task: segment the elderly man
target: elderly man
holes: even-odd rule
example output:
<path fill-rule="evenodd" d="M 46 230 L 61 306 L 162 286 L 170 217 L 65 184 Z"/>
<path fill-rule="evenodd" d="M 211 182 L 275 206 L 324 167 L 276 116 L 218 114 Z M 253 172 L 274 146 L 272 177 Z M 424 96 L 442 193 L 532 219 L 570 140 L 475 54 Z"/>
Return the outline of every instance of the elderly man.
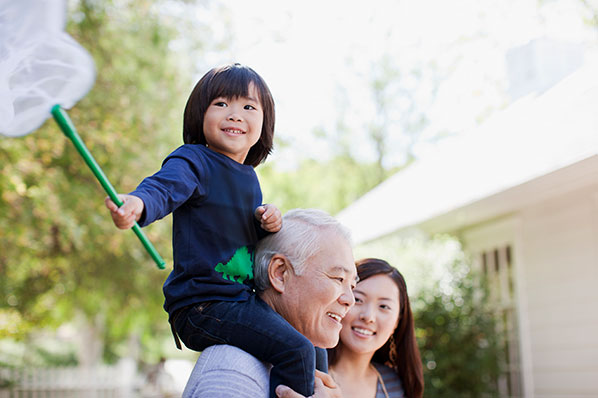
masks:
<path fill-rule="evenodd" d="M 311 209 L 297 209 L 288 212 L 283 218 L 283 229 L 261 240 L 256 250 L 254 274 L 256 287 L 259 298 L 273 309 L 315 346 L 325 348 L 334 347 L 338 342 L 342 319 L 354 302 L 353 291 L 357 278 L 349 235 L 346 229 L 324 211 Z M 193 371 L 183 394 L 183 398 L 240 397 L 268 397 L 270 365 L 262 362 L 244 351 L 230 345 L 214 345 L 203 351 Z M 338 396 L 338 391 L 331 379 L 324 374 L 319 374 L 320 379 L 316 379 L 316 396 Z M 276 392 L 285 397 L 296 397 L 295 393 L 281 388 Z"/>

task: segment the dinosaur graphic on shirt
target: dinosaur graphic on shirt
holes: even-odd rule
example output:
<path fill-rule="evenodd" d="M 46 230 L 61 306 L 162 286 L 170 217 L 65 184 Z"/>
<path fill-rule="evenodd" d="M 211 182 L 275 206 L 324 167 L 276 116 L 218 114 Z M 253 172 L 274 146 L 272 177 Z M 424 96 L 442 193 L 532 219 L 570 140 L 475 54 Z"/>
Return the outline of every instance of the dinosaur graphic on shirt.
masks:
<path fill-rule="evenodd" d="M 221 273 L 224 279 L 236 282 L 242 284 L 246 280 L 253 278 L 253 259 L 246 245 L 236 250 L 234 254 L 230 260 L 224 264 L 219 262 L 215 267 L 215 271 Z"/>

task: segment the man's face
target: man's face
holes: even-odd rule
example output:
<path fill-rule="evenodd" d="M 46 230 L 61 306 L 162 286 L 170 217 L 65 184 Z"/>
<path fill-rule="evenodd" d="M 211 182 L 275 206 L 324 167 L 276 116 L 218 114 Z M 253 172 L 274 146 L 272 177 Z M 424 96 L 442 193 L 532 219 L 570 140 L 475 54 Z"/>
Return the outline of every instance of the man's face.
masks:
<path fill-rule="evenodd" d="M 281 313 L 285 319 L 316 346 L 323 348 L 331 348 L 337 344 L 342 326 L 341 321 L 355 301 L 352 291 L 356 282 L 356 269 L 351 247 L 343 238 L 332 232 L 324 232 L 321 241 L 321 248 L 316 254 L 307 260 L 303 273 L 299 275 L 291 274 L 281 298 L 285 314 Z"/>

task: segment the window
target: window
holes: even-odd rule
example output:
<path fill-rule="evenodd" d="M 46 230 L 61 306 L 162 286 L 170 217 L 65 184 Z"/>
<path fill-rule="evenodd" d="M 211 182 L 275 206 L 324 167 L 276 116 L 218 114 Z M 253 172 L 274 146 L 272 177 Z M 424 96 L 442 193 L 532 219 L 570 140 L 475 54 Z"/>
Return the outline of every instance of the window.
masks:
<path fill-rule="evenodd" d="M 501 336 L 502 355 L 500 359 L 501 375 L 497 381 L 500 398 L 518 398 L 523 396 L 522 389 L 520 358 L 516 304 L 512 250 L 510 245 L 505 245 L 498 248 L 482 251 L 478 256 L 479 263 L 482 273 L 487 280 L 491 303 L 493 303 L 499 336 Z"/>

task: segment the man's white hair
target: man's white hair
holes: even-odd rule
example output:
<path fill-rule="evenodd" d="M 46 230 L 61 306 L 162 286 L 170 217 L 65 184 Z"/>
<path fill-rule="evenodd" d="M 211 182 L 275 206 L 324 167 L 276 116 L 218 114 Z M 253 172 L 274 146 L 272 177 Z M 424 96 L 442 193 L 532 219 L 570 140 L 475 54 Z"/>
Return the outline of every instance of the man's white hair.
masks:
<path fill-rule="evenodd" d="M 270 287 L 270 283 L 268 275 L 268 268 L 271 258 L 276 254 L 281 254 L 287 257 L 290 261 L 296 275 L 300 275 L 304 272 L 306 261 L 318 252 L 323 245 L 328 244 L 322 237 L 327 232 L 331 232 L 344 239 L 352 246 L 350 231 L 326 212 L 318 209 L 295 209 L 287 212 L 283 217 L 283 224 L 280 231 L 269 235 L 258 242 L 255 253 L 254 282 L 258 291 L 263 291 Z"/>

